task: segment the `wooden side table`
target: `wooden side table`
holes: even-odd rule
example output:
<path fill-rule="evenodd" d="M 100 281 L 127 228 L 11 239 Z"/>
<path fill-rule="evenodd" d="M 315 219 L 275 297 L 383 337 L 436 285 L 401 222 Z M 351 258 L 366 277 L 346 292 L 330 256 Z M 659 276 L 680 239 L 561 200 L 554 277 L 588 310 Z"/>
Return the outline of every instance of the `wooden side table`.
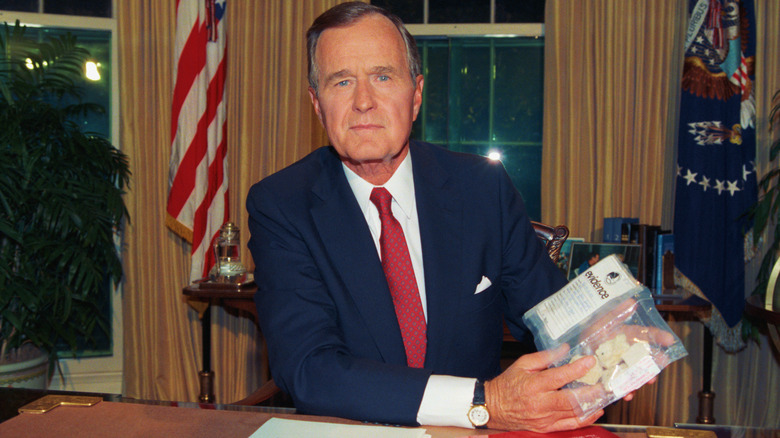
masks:
<path fill-rule="evenodd" d="M 677 321 L 693 321 L 698 320 L 700 315 L 711 311 L 712 306 L 710 302 L 692 294 L 687 294 L 682 296 L 675 296 L 671 298 L 665 298 L 660 294 L 656 300 L 656 308 L 665 319 L 673 319 Z M 696 419 L 697 423 L 704 424 L 714 424 L 714 402 L 715 394 L 711 389 L 712 370 L 713 338 L 709 329 L 705 327 L 703 331 L 702 374 L 702 390 L 698 393 L 699 403 L 699 413 Z"/>
<path fill-rule="evenodd" d="M 202 368 L 199 373 L 200 387 L 199 402 L 214 403 L 215 399 L 213 388 L 214 373 L 211 369 L 211 307 L 217 305 L 227 308 L 231 308 L 248 312 L 257 320 L 257 313 L 253 298 L 258 288 L 253 282 L 241 285 L 209 283 L 197 282 L 183 288 L 183 294 L 189 298 L 209 303 L 209 307 L 203 314 L 201 318 L 202 342 Z"/>

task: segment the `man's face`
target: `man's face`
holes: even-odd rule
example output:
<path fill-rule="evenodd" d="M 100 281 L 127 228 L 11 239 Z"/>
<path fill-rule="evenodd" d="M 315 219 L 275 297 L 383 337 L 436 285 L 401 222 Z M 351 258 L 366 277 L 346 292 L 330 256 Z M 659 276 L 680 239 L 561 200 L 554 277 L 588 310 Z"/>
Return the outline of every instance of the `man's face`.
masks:
<path fill-rule="evenodd" d="M 349 26 L 325 30 L 320 36 L 314 57 L 318 67 L 318 91 L 309 90 L 314 108 L 327 133 L 332 144 L 347 165 L 355 170 L 366 164 L 394 165 L 393 170 L 406 155 L 412 123 L 416 119 L 422 100 L 423 76 L 418 76 L 415 81 L 411 80 L 404 44 L 400 33 L 388 19 L 380 15 L 368 15 Z"/>

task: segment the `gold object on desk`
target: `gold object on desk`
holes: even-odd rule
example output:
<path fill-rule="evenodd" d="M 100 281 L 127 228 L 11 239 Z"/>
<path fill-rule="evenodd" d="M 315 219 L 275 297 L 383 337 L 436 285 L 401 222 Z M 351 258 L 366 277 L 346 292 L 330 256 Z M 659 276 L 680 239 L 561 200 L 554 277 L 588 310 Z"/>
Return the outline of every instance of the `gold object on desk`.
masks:
<path fill-rule="evenodd" d="M 646 427 L 646 433 L 648 438 L 716 438 L 715 432 L 707 430 L 685 429 L 661 427 Z"/>
<path fill-rule="evenodd" d="M 64 395 L 47 395 L 37 400 L 27 404 L 18 409 L 19 413 L 34 413 L 39 414 L 47 412 L 61 405 L 66 406 L 92 406 L 102 401 L 102 397 L 86 396 Z"/>

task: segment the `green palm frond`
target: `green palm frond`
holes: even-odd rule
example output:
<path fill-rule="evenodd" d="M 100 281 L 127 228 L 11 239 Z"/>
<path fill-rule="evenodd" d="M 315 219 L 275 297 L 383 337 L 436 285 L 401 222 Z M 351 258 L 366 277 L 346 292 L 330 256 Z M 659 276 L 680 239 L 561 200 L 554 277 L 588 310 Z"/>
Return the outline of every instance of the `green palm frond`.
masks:
<path fill-rule="evenodd" d="M 122 275 L 121 263 L 115 243 L 116 234 L 127 217 L 127 211 L 122 197 L 129 182 L 130 174 L 127 158 L 107 140 L 94 134 L 84 132 L 71 118 L 101 108 L 91 103 L 81 103 L 78 83 L 88 52 L 70 35 L 39 41 L 26 37 L 24 27 L 5 25 L 0 35 L 0 168 L 0 340 L 12 349 L 29 340 L 54 355 L 56 343 L 65 342 L 75 351 L 77 339 L 91 336 L 95 328 L 107 330 L 107 322 L 99 309 L 99 294 L 108 282 L 118 283 Z"/>

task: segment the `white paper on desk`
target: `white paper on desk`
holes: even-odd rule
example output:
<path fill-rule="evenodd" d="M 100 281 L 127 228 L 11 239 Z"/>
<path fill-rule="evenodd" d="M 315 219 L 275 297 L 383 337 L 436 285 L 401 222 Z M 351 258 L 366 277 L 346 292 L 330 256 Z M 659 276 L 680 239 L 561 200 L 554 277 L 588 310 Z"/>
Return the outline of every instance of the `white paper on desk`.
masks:
<path fill-rule="evenodd" d="M 322 438 L 366 437 L 379 438 L 430 438 L 425 429 L 366 425 L 352 425 L 271 418 L 249 437 L 252 438 L 280 438 L 308 436 Z"/>

